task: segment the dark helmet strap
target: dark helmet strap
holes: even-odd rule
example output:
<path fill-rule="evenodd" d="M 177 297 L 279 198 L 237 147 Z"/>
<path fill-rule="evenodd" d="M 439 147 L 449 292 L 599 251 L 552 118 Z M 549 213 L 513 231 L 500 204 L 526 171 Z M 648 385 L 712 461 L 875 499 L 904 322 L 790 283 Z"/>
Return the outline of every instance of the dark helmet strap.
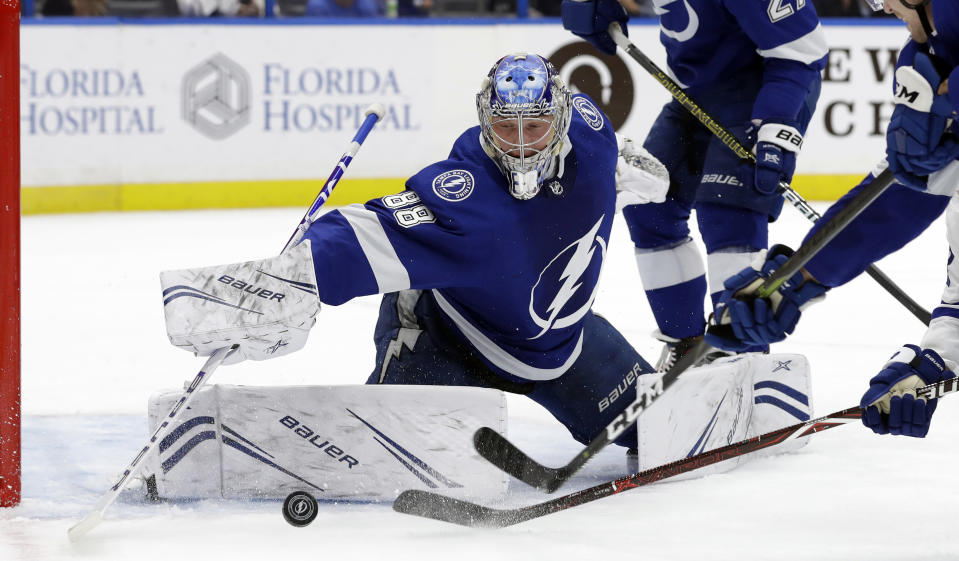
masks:
<path fill-rule="evenodd" d="M 899 0 L 903 5 L 916 11 L 918 15 L 921 24 L 927 36 L 931 37 L 937 35 L 928 18 L 927 11 L 923 8 L 931 2 L 931 0 L 920 0 L 917 2 L 913 2 L 909 0 Z"/>

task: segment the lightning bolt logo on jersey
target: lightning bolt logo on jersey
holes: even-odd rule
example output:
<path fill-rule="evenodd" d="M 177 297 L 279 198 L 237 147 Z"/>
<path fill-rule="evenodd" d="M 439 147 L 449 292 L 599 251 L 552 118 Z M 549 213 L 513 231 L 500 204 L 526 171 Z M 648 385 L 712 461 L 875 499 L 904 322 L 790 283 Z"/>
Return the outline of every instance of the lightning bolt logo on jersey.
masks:
<path fill-rule="evenodd" d="M 606 252 L 606 241 L 597 233 L 603 222 L 603 215 L 587 234 L 566 248 L 550 262 L 539 277 L 531 292 L 529 311 L 531 318 L 542 329 L 533 339 L 539 338 L 552 328 L 562 328 L 574 324 L 582 319 L 589 310 L 595 298 L 597 284 L 592 282 L 592 290 L 588 293 L 582 290 L 587 270 L 591 268 L 601 268 Z M 536 310 L 544 308 L 542 302 L 549 302 L 542 315 Z M 554 278 L 559 271 L 558 279 Z"/>

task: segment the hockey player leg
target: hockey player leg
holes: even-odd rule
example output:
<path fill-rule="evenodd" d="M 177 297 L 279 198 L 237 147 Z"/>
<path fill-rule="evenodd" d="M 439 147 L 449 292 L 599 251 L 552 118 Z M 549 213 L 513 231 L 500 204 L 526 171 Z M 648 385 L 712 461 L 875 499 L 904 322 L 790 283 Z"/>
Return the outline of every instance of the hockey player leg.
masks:
<path fill-rule="evenodd" d="M 591 314 L 585 325 L 583 344 L 581 355 L 569 370 L 562 376 L 556 379 L 537 383 L 530 397 L 539 403 L 567 428 L 577 441 L 587 445 L 599 433 L 636 398 L 636 380 L 653 372 L 652 367 L 606 319 L 596 314 Z M 626 431 L 614 442 L 620 446 L 635 447 L 634 431 Z"/>
<path fill-rule="evenodd" d="M 766 247 L 768 235 L 768 215 L 750 209 L 710 203 L 699 203 L 696 208 L 697 220 L 707 253 L 707 261 L 710 297 L 714 304 L 723 290 L 723 281 L 749 266 L 761 249 Z"/>
<path fill-rule="evenodd" d="M 637 266 L 646 296 L 658 326 L 658 337 L 666 343 L 663 353 L 656 365 L 656 370 L 663 371 L 669 368 L 681 354 L 689 341 L 702 335 L 705 323 L 703 306 L 706 290 L 705 269 L 699 249 L 691 237 L 687 223 L 689 211 L 685 204 L 675 199 L 667 199 L 666 203 L 629 206 L 622 210 L 636 246 L 635 253 Z"/>
<path fill-rule="evenodd" d="M 452 334 L 442 318 L 432 295 L 429 291 L 406 290 L 384 295 L 374 335 L 376 350 L 376 365 L 366 384 L 383 384 L 469 386 L 498 389 L 509 393 L 526 394 L 533 390 L 534 383 L 509 380 L 495 374 L 467 347 Z"/>
<path fill-rule="evenodd" d="M 664 203 L 626 206 L 622 211 L 636 249 L 637 266 L 647 298 L 658 325 L 658 337 L 667 343 L 656 369 L 665 370 L 693 339 L 702 335 L 705 322 L 703 304 L 706 290 L 704 265 L 699 249 L 691 237 L 688 222 L 699 181 L 701 165 L 710 136 L 708 132 L 701 131 L 697 123 L 679 103 L 671 102 L 662 109 L 645 140 L 644 147 L 664 165 L 669 172 L 670 188 Z"/>

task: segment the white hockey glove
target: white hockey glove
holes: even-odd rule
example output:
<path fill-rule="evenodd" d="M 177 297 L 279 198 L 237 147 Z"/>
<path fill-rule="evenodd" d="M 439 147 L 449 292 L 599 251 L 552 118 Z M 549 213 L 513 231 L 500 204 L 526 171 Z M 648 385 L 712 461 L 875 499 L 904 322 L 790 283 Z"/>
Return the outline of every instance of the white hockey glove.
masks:
<path fill-rule="evenodd" d="M 658 203 L 664 202 L 669 186 L 669 175 L 664 165 L 656 158 L 641 146 L 635 143 L 630 139 L 617 134 L 619 153 L 616 169 L 617 212 L 624 207 L 637 204 Z"/>
<path fill-rule="evenodd" d="M 246 359 L 263 360 L 292 353 L 303 347 L 320 307 L 309 239 L 278 256 L 262 260 L 202 268 L 161 272 L 166 328 L 172 344 L 201 356 L 211 355 L 217 349 L 236 343 L 241 347 L 225 360 L 224 364 L 236 363 Z"/>

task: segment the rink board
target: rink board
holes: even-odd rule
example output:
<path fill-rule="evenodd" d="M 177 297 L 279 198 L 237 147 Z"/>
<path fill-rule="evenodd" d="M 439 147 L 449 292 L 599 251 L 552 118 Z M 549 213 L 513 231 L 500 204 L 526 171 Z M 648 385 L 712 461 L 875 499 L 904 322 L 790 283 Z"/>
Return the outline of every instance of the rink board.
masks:
<path fill-rule="evenodd" d="M 574 90 L 590 93 L 621 133 L 641 139 L 669 94 L 630 58 L 602 56 L 553 22 L 521 24 L 457 25 L 256 25 L 165 24 L 23 25 L 20 75 L 23 200 L 24 213 L 152 209 L 307 205 L 345 148 L 371 102 L 383 103 L 387 112 L 352 165 L 332 204 L 357 202 L 401 189 L 404 179 L 447 153 L 455 137 L 476 122 L 474 93 L 491 64 L 506 52 L 522 50 L 548 55 Z M 832 50 L 819 104 L 798 168 L 797 188 L 812 200 L 840 195 L 883 154 L 883 131 L 891 112 L 890 94 L 895 54 L 904 39 L 902 30 L 883 25 L 827 26 L 825 30 Z M 656 27 L 648 23 L 631 25 L 631 39 L 654 60 L 665 65 Z"/>

